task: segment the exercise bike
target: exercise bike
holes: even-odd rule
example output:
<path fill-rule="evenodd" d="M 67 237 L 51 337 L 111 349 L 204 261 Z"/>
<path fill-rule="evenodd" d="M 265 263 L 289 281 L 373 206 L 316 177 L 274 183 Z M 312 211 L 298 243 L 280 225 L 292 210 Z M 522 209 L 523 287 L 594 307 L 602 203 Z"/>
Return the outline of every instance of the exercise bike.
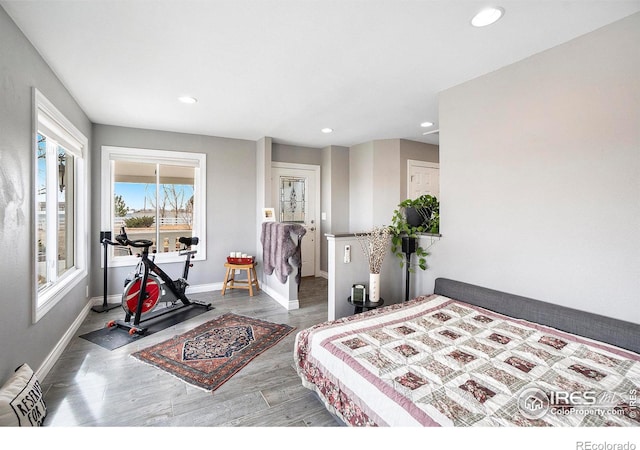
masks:
<path fill-rule="evenodd" d="M 210 303 L 190 300 L 186 295 L 187 281 L 189 270 L 192 265 L 191 261 L 197 251 L 190 248 L 194 245 L 198 245 L 199 239 L 195 237 L 180 237 L 178 241 L 184 246 L 179 250 L 179 255 L 185 256 L 185 260 L 182 277 L 174 280 L 159 267 L 155 264 L 153 256 L 149 257 L 149 249 L 153 244 L 152 240 L 143 239 L 129 240 L 124 227 L 121 227 L 121 233 L 115 237 L 115 242 L 110 241 L 109 244 L 136 248 L 141 249 L 140 260 L 133 275 L 125 280 L 125 285 L 121 305 L 125 312 L 125 321 L 115 320 L 107 323 L 107 327 L 119 327 L 128 330 L 129 334 L 144 334 L 148 328 L 139 325 L 142 323 L 175 312 L 187 307 L 202 307 L 208 310 L 213 308 Z M 168 303 L 165 309 L 154 311 L 159 303 Z M 167 296 L 166 288 L 172 293 L 173 297 Z"/>

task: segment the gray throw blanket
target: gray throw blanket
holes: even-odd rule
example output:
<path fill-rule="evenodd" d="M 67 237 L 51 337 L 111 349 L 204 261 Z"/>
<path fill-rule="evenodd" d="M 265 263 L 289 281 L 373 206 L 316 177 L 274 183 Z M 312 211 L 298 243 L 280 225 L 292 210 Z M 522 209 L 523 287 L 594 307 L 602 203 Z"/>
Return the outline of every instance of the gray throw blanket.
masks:
<path fill-rule="evenodd" d="M 301 240 L 307 231 L 301 224 L 270 222 L 264 222 L 262 225 L 261 242 L 263 247 L 263 270 L 265 274 L 270 275 L 275 271 L 277 277 L 282 284 L 286 283 L 288 277 L 293 271 L 292 263 L 298 266 L 298 270 L 295 279 L 299 286 L 301 279 Z"/>

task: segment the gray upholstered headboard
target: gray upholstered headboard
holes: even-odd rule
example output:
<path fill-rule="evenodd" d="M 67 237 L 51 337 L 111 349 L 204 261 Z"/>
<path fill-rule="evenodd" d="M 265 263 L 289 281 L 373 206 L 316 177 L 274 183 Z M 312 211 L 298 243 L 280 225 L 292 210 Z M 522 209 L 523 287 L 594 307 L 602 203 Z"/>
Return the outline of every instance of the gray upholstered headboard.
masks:
<path fill-rule="evenodd" d="M 498 313 L 552 327 L 567 332 L 593 339 L 635 352 L 640 354 L 640 324 L 636 324 L 536 300 L 445 278 L 437 278 L 435 282 L 434 293 L 484 308 Z"/>

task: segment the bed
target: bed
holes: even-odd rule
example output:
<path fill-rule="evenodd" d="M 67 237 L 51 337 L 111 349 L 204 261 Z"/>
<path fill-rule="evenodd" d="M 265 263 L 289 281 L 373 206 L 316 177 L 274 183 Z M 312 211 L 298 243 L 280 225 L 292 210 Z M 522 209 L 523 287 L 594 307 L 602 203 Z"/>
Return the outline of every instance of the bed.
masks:
<path fill-rule="evenodd" d="M 345 425 L 356 426 L 640 426 L 640 325 L 593 314 L 440 277 L 435 283 L 434 294 L 317 325 L 301 331 L 296 336 L 294 354 L 295 366 L 304 386 L 314 391 L 326 408 Z"/>

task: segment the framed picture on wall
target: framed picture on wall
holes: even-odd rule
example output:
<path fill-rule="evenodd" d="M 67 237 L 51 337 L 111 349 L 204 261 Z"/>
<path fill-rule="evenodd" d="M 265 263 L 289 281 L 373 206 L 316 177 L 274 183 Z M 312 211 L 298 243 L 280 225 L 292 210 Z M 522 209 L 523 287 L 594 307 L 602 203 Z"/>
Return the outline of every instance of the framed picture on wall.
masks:
<path fill-rule="evenodd" d="M 274 208 L 263 208 L 263 221 L 266 222 L 274 222 L 275 220 L 275 212 Z"/>

